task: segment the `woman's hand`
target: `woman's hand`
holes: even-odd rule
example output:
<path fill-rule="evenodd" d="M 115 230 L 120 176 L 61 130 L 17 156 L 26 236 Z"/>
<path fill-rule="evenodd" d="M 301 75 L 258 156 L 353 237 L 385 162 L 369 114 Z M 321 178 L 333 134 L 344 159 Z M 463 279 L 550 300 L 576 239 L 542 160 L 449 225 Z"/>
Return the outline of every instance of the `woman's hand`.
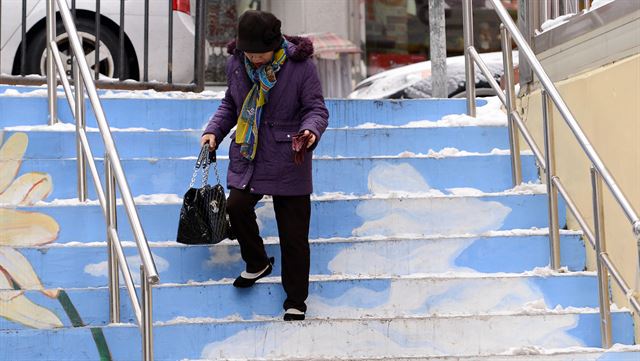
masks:
<path fill-rule="evenodd" d="M 315 142 L 316 141 L 316 137 L 314 133 L 310 132 L 309 130 L 305 130 L 304 133 L 305 136 L 310 134 L 310 137 L 307 143 L 306 148 L 310 148 Z"/>
<path fill-rule="evenodd" d="M 203 135 L 200 141 L 201 146 L 205 146 L 203 145 L 208 142 L 209 146 L 209 150 L 213 151 L 216 147 L 216 138 L 214 134 L 206 134 L 204 135 Z"/>

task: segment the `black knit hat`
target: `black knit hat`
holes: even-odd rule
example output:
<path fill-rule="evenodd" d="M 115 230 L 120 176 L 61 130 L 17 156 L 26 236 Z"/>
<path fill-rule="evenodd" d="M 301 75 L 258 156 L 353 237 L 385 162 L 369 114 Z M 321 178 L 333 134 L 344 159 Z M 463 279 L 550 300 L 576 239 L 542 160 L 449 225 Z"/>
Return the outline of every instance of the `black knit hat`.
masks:
<path fill-rule="evenodd" d="M 238 22 L 237 37 L 237 48 L 242 51 L 252 53 L 265 53 L 277 49 L 280 45 L 282 41 L 281 25 L 281 21 L 272 14 L 268 12 L 253 10 L 246 10 L 240 17 Z"/>

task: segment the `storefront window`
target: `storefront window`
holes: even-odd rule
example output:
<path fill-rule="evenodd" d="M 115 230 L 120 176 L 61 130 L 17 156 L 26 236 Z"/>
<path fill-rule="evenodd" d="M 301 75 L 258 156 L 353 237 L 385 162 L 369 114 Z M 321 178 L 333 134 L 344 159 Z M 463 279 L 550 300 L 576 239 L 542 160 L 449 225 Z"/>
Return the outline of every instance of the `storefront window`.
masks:
<path fill-rule="evenodd" d="M 369 76 L 384 70 L 429 59 L 429 13 L 428 0 L 366 0 L 365 15 L 366 37 L 366 59 Z M 500 20 L 486 0 L 473 0 L 474 14 L 474 41 L 479 52 L 491 52 L 501 50 L 499 31 Z M 462 12 L 462 0 L 443 0 L 445 4 L 445 21 L 447 52 L 448 56 L 462 55 L 464 51 Z M 517 0 L 503 0 L 513 18 L 516 19 Z"/>

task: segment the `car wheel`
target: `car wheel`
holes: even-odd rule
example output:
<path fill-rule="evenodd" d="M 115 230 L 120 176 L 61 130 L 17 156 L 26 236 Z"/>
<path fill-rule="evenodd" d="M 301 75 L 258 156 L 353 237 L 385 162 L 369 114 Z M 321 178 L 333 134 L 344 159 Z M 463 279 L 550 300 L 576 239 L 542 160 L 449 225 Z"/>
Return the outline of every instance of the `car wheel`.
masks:
<path fill-rule="evenodd" d="M 102 76 L 112 78 L 119 78 L 118 37 L 111 29 L 103 25 L 100 32 L 99 63 L 99 69 Z M 33 39 L 27 47 L 27 70 L 28 74 L 46 74 L 46 30 L 42 29 Z M 83 50 L 89 66 L 94 72 L 96 67 L 95 62 L 96 34 L 94 21 L 84 18 L 78 18 L 76 26 L 80 37 L 82 41 Z M 68 61 L 71 55 L 71 46 L 68 35 L 62 26 L 58 26 L 56 41 L 67 75 L 71 77 L 71 65 Z M 125 61 L 123 65 L 123 78 L 128 79 L 130 74 L 128 61 Z M 124 59 L 128 59 L 126 52 L 125 55 Z"/>

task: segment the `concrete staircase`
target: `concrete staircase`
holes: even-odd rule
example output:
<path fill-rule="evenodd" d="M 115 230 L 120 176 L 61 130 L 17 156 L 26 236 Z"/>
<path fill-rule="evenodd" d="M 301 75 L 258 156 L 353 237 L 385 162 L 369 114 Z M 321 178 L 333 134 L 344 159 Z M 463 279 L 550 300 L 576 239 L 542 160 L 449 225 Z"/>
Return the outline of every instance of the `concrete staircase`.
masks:
<path fill-rule="evenodd" d="M 339 359 L 370 360 L 640 360 L 640 349 L 634 343 L 633 322 L 629 310 L 617 309 L 612 313 L 615 348 L 608 352 L 601 351 L 596 276 L 585 270 L 585 248 L 578 231 L 561 231 L 563 273 L 548 270 L 547 201 L 531 154 L 523 155 L 525 185 L 511 189 L 506 123 L 494 100 L 479 100 L 479 119 L 455 115 L 465 112 L 464 100 L 380 101 L 329 100 L 330 126 L 315 153 L 311 231 L 311 281 L 306 322 L 285 323 L 282 319 L 279 254 L 276 225 L 270 200 L 261 201 L 257 213 L 269 255 L 276 256 L 275 272 L 248 291 L 232 288 L 232 279 L 244 269 L 236 242 L 225 241 L 212 247 L 180 245 L 174 242 L 182 196 L 190 181 L 201 129 L 220 101 L 199 97 L 117 93 L 107 92 L 103 103 L 163 282 L 154 288 L 155 360 L 216 359 L 318 360 Z M 74 125 L 46 126 L 46 100 L 41 89 L 0 87 L 0 128 L 4 129 L 0 162 L 0 320 L 0 360 L 135 360 L 141 358 L 140 335 L 124 288 L 122 292 L 122 324 L 108 324 L 107 259 L 104 222 L 98 202 L 77 203 Z M 140 264 L 131 233 L 120 208 L 120 230 L 135 278 Z M 226 176 L 228 138 L 219 151 L 221 178 Z M 103 154 L 98 132 L 89 133 L 95 156 Z M 60 101 L 60 121 L 71 122 L 68 107 Z M 96 127 L 90 114 L 88 127 Z"/>

